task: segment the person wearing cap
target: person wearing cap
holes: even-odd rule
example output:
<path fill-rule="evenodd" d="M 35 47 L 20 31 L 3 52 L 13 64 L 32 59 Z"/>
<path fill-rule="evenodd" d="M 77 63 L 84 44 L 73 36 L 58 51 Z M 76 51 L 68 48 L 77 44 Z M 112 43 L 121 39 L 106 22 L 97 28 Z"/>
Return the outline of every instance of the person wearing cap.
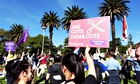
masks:
<path fill-rule="evenodd" d="M 106 84 L 120 84 L 120 81 L 119 72 L 121 69 L 122 68 L 119 62 L 115 59 L 113 58 L 115 57 L 114 52 L 113 50 L 110 50 L 108 51 L 109 59 L 103 63 L 107 69 L 109 73 L 109 77 L 106 81 Z"/>

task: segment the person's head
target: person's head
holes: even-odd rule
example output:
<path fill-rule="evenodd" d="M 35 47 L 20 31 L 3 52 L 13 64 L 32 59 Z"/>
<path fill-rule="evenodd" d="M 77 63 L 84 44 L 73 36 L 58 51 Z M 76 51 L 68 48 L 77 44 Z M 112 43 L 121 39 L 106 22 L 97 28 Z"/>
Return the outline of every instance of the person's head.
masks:
<path fill-rule="evenodd" d="M 57 62 L 61 62 L 62 55 L 61 57 L 60 54 L 56 54 L 54 57 L 54 62 L 56 63 Z"/>
<path fill-rule="evenodd" d="M 74 74 L 75 78 L 75 82 L 76 84 L 80 84 L 84 82 L 85 75 L 84 70 L 84 66 L 80 58 L 77 54 L 71 53 L 70 53 L 66 54 L 66 55 L 62 57 L 62 71 L 67 79 L 68 74 L 67 76 L 67 72 L 68 73 Z"/>
<path fill-rule="evenodd" d="M 128 56 L 125 54 L 123 54 L 123 58 L 127 59 Z"/>
<path fill-rule="evenodd" d="M 135 52 L 135 55 L 137 59 L 137 61 L 140 61 L 140 46 L 138 47 L 137 48 Z"/>
<path fill-rule="evenodd" d="M 109 50 L 108 53 L 109 57 L 115 57 L 114 51 L 113 50 Z"/>
<path fill-rule="evenodd" d="M 12 60 L 10 62 L 9 60 L 5 68 L 7 73 L 11 76 L 10 77 L 14 84 L 16 84 L 21 81 L 25 83 L 27 83 L 31 81 L 32 79 L 32 72 L 30 64 L 26 61 Z"/>
<path fill-rule="evenodd" d="M 136 45 L 135 43 L 135 49 L 137 49 L 140 45 L 138 42 Z"/>

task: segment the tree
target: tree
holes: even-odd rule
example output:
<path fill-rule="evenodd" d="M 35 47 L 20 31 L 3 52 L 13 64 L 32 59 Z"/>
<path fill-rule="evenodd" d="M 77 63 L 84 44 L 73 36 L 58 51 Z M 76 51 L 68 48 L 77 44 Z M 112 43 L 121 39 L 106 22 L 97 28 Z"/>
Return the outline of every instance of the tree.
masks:
<path fill-rule="evenodd" d="M 133 38 L 131 34 L 129 34 L 128 37 L 128 45 L 133 45 L 134 47 L 134 44 L 132 40 L 132 38 Z"/>
<path fill-rule="evenodd" d="M 64 49 L 62 49 L 62 53 L 65 54 L 63 53 L 71 52 L 72 51 L 72 47 L 68 47 L 67 44 L 68 46 L 68 38 L 69 37 L 65 38 L 64 43 Z"/>
<path fill-rule="evenodd" d="M 45 12 L 45 14 L 44 14 L 42 19 L 41 20 L 41 25 L 43 28 L 47 28 L 48 26 L 50 35 L 49 41 L 50 39 L 49 46 L 49 50 L 52 51 L 52 40 L 53 32 L 53 28 L 56 28 L 58 31 L 58 27 L 59 28 L 61 24 L 60 25 L 61 19 L 60 21 L 58 14 L 57 16 L 57 12 L 55 13 L 52 11 L 48 12 L 50 13 Z"/>
<path fill-rule="evenodd" d="M 115 38 L 117 48 L 118 47 L 120 47 L 122 45 L 121 40 L 120 38 Z M 113 49 L 113 41 L 110 41 L 109 44 L 109 48 L 112 49 Z"/>
<path fill-rule="evenodd" d="M 120 54 L 125 53 L 127 52 L 125 51 L 129 48 L 128 47 L 127 45 L 122 45 L 121 40 L 120 38 L 115 38 L 116 42 L 116 46 L 118 47 L 118 50 Z M 111 40 L 109 44 L 111 45 L 109 45 L 109 49 L 113 49 L 112 46 L 113 46 L 113 42 Z"/>
<path fill-rule="evenodd" d="M 57 48 L 58 51 L 61 51 L 63 49 L 63 45 L 59 45 Z"/>
<path fill-rule="evenodd" d="M 0 43 L 6 41 L 8 38 L 8 34 L 9 32 L 4 30 L 2 27 L 0 30 Z"/>
<path fill-rule="evenodd" d="M 64 42 L 64 46 L 67 46 L 68 44 L 68 38 L 69 37 L 65 38 Z"/>
<path fill-rule="evenodd" d="M 10 40 L 14 41 L 16 44 L 17 44 L 23 33 L 24 29 L 23 25 L 19 24 L 13 24 L 13 25 L 9 27 L 11 28 L 9 36 Z"/>
<path fill-rule="evenodd" d="M 84 8 L 79 9 L 79 7 L 75 5 L 73 6 L 72 7 L 72 8 L 67 7 L 68 9 L 69 10 L 64 10 L 64 18 L 62 18 L 62 23 L 63 27 L 62 28 L 68 32 L 69 32 L 70 26 L 71 21 L 74 20 L 84 19 L 87 18 L 87 14 L 84 12 L 83 11 Z"/>
<path fill-rule="evenodd" d="M 111 24 L 112 39 L 113 43 L 113 50 L 115 50 L 116 46 L 116 42 L 115 37 L 116 39 L 115 30 L 115 17 L 118 21 L 122 20 L 122 19 L 124 15 L 127 16 L 128 16 L 128 12 L 130 12 L 130 8 L 126 6 L 126 3 L 130 3 L 130 1 L 126 0 L 103 0 L 105 1 L 101 3 L 99 7 L 100 12 L 99 13 L 100 16 L 110 16 Z"/>
<path fill-rule="evenodd" d="M 28 40 L 26 46 L 30 47 L 30 51 L 34 53 L 37 52 L 38 48 L 40 51 L 41 49 L 42 44 L 41 46 L 42 42 L 42 37 L 44 37 L 40 34 L 38 35 L 37 36 L 28 38 Z M 45 46 L 44 44 L 44 49 L 46 52 L 49 51 L 48 48 L 49 41 L 48 36 L 44 36 L 45 40 L 44 41 Z"/>
<path fill-rule="evenodd" d="M 5 42 L 8 38 L 8 34 L 9 32 L 4 30 L 2 27 L 0 30 L 0 53 L 4 53 L 5 51 Z"/>

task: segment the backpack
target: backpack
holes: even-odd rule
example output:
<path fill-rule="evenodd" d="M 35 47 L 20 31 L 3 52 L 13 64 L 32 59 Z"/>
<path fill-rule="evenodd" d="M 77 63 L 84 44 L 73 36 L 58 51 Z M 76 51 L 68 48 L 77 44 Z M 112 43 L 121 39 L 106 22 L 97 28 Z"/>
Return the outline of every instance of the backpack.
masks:
<path fill-rule="evenodd" d="M 53 66 L 52 64 L 51 68 L 52 66 L 52 72 L 50 78 L 50 84 L 59 84 L 64 81 L 65 78 L 64 77 L 63 73 L 61 69 L 61 66 L 59 65 L 55 66 L 57 65 Z M 56 68 L 57 68 L 57 69 L 56 70 Z"/>
<path fill-rule="evenodd" d="M 132 78 L 131 75 L 131 71 L 134 64 L 132 61 L 128 60 L 127 59 L 124 65 L 123 65 L 120 73 L 123 74 L 124 74 L 124 75 L 127 79 L 131 79 Z"/>
<path fill-rule="evenodd" d="M 98 83 L 97 84 L 101 82 L 102 78 L 102 69 L 100 65 L 100 62 L 96 63 L 98 64 L 94 64 L 95 66 L 95 68 L 97 80 Z"/>

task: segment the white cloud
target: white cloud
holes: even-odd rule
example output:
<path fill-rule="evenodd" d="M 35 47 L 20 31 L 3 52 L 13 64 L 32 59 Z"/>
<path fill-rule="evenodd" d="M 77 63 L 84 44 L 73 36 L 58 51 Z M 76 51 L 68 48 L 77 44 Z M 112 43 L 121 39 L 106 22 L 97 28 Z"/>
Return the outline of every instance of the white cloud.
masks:
<path fill-rule="evenodd" d="M 136 31 L 137 34 L 140 34 L 140 31 Z"/>
<path fill-rule="evenodd" d="M 67 8 L 67 7 L 71 7 L 73 4 L 73 0 L 56 0 L 59 6 L 64 10 L 68 9 Z"/>

